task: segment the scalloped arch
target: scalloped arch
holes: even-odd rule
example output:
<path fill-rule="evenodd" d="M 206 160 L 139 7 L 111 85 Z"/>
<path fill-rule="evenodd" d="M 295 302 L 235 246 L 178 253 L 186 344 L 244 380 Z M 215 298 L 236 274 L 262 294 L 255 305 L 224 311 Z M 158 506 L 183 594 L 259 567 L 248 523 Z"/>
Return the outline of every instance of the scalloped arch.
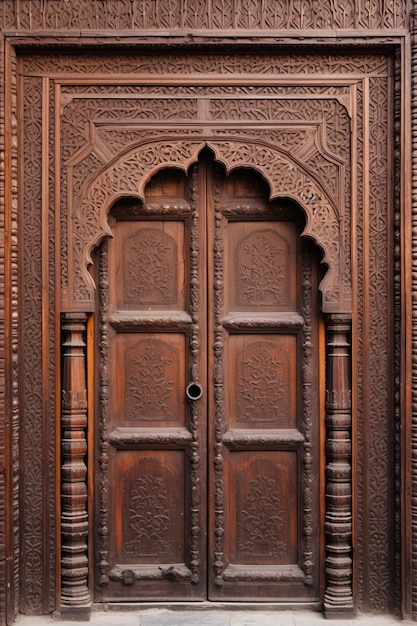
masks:
<path fill-rule="evenodd" d="M 145 184 L 158 169 L 172 167 L 187 172 L 190 165 L 198 160 L 198 156 L 203 148 L 208 147 L 213 151 L 215 158 L 225 166 L 227 172 L 239 167 L 252 168 L 262 175 L 270 186 L 270 198 L 292 198 L 303 210 L 306 217 L 306 225 L 302 235 L 312 239 L 323 250 L 323 262 L 328 268 L 320 287 L 322 294 L 322 307 L 324 312 L 348 312 L 351 308 L 351 281 L 350 258 L 344 258 L 343 231 L 336 201 L 325 192 L 324 187 L 317 175 L 282 151 L 266 143 L 240 139 L 215 139 L 205 140 L 188 138 L 175 140 L 156 140 L 134 147 L 110 163 L 96 177 L 75 204 L 72 219 L 72 239 L 69 243 L 72 251 L 69 272 L 74 277 L 70 309 L 90 308 L 94 300 L 95 285 L 88 271 L 92 251 L 104 237 L 111 236 L 107 215 L 115 201 L 124 197 L 143 199 Z"/>

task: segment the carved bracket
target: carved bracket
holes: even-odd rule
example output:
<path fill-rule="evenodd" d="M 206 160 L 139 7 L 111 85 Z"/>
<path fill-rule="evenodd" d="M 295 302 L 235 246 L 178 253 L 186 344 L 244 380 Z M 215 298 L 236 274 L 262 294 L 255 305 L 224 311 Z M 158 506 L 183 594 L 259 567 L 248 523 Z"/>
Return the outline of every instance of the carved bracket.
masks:
<path fill-rule="evenodd" d="M 329 197 L 324 190 L 325 186 L 316 174 L 280 150 L 265 143 L 240 139 L 236 140 L 214 139 L 208 141 L 190 138 L 167 141 L 153 141 L 136 146 L 112 161 L 95 179 L 86 190 L 82 200 L 73 211 L 69 245 L 69 275 L 74 277 L 67 310 L 89 310 L 94 300 L 95 285 L 88 271 L 92 251 L 104 237 L 111 236 L 108 220 L 108 213 L 115 200 L 125 197 L 143 198 L 145 184 L 160 167 L 174 167 L 187 171 L 190 165 L 198 159 L 198 154 L 207 145 L 228 171 L 240 167 L 252 168 L 260 173 L 269 183 L 271 200 L 278 198 L 291 198 L 301 206 L 306 216 L 306 225 L 303 235 L 312 238 L 323 252 L 323 263 L 329 268 L 320 286 L 323 296 L 323 311 L 328 312 L 347 311 L 351 309 L 350 288 L 351 282 L 350 259 L 344 257 L 344 247 L 341 243 L 341 219 L 334 199 Z"/>

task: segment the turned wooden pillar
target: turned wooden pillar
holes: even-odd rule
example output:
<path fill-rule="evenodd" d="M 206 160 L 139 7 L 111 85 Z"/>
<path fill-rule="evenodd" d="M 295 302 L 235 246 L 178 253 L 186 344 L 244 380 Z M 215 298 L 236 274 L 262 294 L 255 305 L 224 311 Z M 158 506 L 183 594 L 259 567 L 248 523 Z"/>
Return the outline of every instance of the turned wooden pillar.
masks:
<path fill-rule="evenodd" d="M 85 348 L 86 314 L 64 314 L 62 328 L 64 336 L 63 349 L 62 418 L 62 462 L 61 475 L 62 479 L 61 546 L 62 585 L 61 594 L 61 614 L 67 619 L 88 619 L 91 609 L 91 601 L 88 586 L 88 566 L 87 543 L 88 536 L 87 491 L 87 468 L 86 464 L 87 442 L 86 436 L 87 420 L 86 360 Z"/>
<path fill-rule="evenodd" d="M 326 573 L 326 588 L 324 600 L 324 610 L 327 618 L 336 618 L 354 613 L 352 590 L 352 532 L 351 433 L 352 411 L 351 396 L 350 319 L 340 314 L 327 315 L 327 332 L 326 407 L 326 508 L 325 521 L 326 555 L 325 569 Z"/>

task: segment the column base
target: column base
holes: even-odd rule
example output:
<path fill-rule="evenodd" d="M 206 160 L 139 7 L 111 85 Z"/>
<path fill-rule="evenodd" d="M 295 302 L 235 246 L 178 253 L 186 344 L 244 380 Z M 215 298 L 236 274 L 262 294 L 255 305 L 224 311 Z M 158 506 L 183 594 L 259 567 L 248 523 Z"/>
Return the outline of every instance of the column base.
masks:
<path fill-rule="evenodd" d="M 67 621 L 80 622 L 85 621 L 89 621 L 91 616 L 92 609 L 92 605 L 90 602 L 88 605 L 80 606 L 60 606 L 60 613 L 61 619 L 65 619 Z"/>
<path fill-rule="evenodd" d="M 325 601 L 323 607 L 323 612 L 326 619 L 338 619 L 355 618 L 357 614 L 356 608 L 354 607 L 353 602 L 348 602 L 345 604 L 340 606 L 328 604 Z"/>

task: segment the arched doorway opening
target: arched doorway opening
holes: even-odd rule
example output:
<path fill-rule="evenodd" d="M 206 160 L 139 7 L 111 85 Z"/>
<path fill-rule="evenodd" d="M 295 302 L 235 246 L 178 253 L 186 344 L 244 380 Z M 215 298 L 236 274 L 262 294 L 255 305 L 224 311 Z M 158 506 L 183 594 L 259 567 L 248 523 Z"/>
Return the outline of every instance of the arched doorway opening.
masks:
<path fill-rule="evenodd" d="M 187 174 L 175 168 L 162 169 L 147 182 L 143 202 L 133 198 L 120 200 L 112 208 L 109 219 L 112 236 L 101 245 L 98 277 L 100 308 L 97 329 L 97 390 L 95 436 L 95 601 L 221 600 L 321 602 L 324 586 L 323 446 L 324 442 L 324 352 L 320 322 L 319 283 L 321 278 L 320 253 L 309 239 L 301 237 L 306 218 L 293 200 L 269 200 L 269 187 L 258 173 L 241 167 L 227 175 L 206 149 Z"/>

